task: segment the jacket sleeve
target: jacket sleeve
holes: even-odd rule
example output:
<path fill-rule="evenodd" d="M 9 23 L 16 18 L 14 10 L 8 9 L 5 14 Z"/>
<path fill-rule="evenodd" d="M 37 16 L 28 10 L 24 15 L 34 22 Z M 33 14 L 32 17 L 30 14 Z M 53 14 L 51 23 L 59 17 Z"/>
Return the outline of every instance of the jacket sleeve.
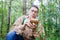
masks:
<path fill-rule="evenodd" d="M 44 40 L 45 40 L 45 33 L 44 28 L 39 21 L 38 27 L 38 31 L 41 39 Z"/>
<path fill-rule="evenodd" d="M 21 30 L 24 28 L 24 24 L 23 26 L 22 23 L 24 16 L 22 16 L 18 18 L 14 23 L 11 29 L 9 29 L 16 32 L 16 34 L 20 35 L 18 34 L 22 34 L 23 31 Z"/>

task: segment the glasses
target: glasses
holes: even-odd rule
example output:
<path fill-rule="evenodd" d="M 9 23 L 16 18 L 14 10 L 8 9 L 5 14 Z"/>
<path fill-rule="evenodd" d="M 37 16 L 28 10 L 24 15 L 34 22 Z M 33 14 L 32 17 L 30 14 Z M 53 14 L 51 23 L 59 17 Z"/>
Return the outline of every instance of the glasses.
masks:
<path fill-rule="evenodd" d="M 32 12 L 37 13 L 37 11 L 33 10 L 31 10 Z"/>

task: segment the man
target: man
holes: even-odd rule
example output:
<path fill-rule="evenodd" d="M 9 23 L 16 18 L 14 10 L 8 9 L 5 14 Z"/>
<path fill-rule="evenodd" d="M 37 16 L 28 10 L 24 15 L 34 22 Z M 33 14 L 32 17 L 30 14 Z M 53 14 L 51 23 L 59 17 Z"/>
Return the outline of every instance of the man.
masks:
<path fill-rule="evenodd" d="M 37 32 L 34 36 L 32 33 L 33 30 L 30 29 L 36 28 L 36 25 L 33 25 L 30 21 L 30 19 L 36 19 L 36 18 L 38 11 L 38 7 L 34 5 L 32 5 L 28 12 L 28 15 L 25 16 L 25 15 L 22 16 L 17 19 L 13 25 L 10 31 L 6 36 L 6 40 L 34 40 L 36 36 L 37 37 L 38 37 L 37 33 L 38 34 Z M 44 28 L 41 26 L 40 22 L 38 26 L 39 29 L 39 33 L 42 34 L 42 32 L 45 36 Z M 26 26 L 27 26 L 27 27 L 26 28 Z M 25 28 L 25 29 L 24 30 L 24 28 Z M 32 37 L 32 35 L 33 35 L 33 36 Z"/>

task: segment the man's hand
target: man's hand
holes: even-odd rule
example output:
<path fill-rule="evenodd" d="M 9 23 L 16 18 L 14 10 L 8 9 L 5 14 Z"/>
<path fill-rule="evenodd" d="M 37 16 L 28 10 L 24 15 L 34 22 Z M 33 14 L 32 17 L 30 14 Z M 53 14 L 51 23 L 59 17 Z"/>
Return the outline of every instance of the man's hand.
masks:
<path fill-rule="evenodd" d="M 27 19 L 24 24 L 24 25 L 29 27 L 33 29 L 37 27 L 36 26 L 33 22 L 33 25 L 30 21 L 30 20 Z"/>

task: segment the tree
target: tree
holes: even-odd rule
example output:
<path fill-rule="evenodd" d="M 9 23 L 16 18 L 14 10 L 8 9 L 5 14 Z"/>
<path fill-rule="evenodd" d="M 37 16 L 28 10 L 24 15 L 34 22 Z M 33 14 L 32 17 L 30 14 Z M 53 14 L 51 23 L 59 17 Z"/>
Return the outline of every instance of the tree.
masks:
<path fill-rule="evenodd" d="M 4 18 L 3 9 L 3 0 L 1 0 L 2 4 L 2 16 L 1 23 L 2 21 L 1 26 L 1 36 L 2 38 L 2 34 L 3 22 Z"/>
<path fill-rule="evenodd" d="M 7 33 L 9 30 L 10 24 L 10 20 L 11 8 L 11 4 L 12 0 L 9 0 L 8 10 L 8 14 L 7 23 Z"/>
<path fill-rule="evenodd" d="M 26 12 L 26 0 L 23 0 L 23 13 L 25 16 Z"/>

